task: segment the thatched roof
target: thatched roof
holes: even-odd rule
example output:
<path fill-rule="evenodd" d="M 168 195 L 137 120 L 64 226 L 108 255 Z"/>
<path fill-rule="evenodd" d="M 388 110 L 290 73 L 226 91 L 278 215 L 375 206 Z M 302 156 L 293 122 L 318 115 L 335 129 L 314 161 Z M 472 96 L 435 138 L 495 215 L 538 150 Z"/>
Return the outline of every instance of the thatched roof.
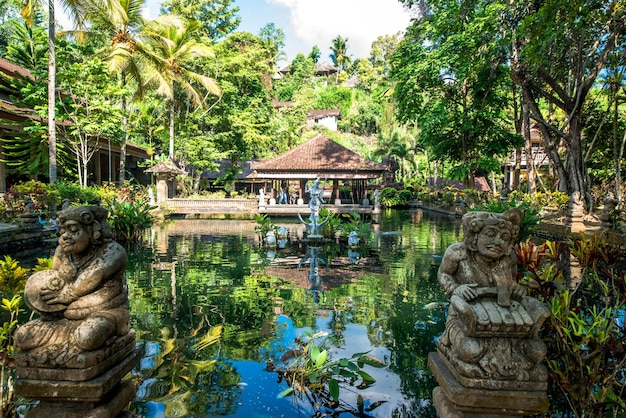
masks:
<path fill-rule="evenodd" d="M 319 177 L 327 179 L 359 179 L 376 178 L 388 169 L 385 165 L 374 162 L 360 156 L 354 152 L 331 140 L 322 134 L 318 135 L 293 149 L 271 160 L 258 161 L 251 164 L 252 176 L 259 178 L 304 178 L 309 179 Z"/>

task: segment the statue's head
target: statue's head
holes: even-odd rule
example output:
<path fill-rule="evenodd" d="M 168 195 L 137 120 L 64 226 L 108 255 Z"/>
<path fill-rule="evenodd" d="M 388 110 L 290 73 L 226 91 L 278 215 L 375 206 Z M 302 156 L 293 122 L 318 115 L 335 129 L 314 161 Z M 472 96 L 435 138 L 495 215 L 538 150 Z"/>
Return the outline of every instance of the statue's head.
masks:
<path fill-rule="evenodd" d="M 91 244 L 100 245 L 113 240 L 113 234 L 110 226 L 106 221 L 108 211 L 100 206 L 74 206 L 63 210 L 58 213 L 58 225 L 61 231 L 61 238 L 63 238 L 63 233 L 71 226 L 75 228 L 80 227 L 87 233 Z"/>
<path fill-rule="evenodd" d="M 521 211 L 517 208 L 512 208 L 503 213 L 497 213 L 480 211 L 467 213 L 463 216 L 462 220 L 465 244 L 470 251 L 479 252 L 491 258 L 510 254 L 516 238 L 520 230 L 522 215 Z"/>

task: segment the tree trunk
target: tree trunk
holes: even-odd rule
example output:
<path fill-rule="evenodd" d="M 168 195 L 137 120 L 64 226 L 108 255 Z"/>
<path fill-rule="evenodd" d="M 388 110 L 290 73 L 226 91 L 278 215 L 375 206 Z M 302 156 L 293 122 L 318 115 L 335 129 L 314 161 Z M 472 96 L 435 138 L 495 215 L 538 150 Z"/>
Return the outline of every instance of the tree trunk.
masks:
<path fill-rule="evenodd" d="M 51 185 L 57 182 L 57 151 L 55 115 L 55 98 L 56 74 L 55 51 L 55 15 L 54 0 L 49 0 L 49 10 L 48 39 L 49 54 L 48 65 L 48 139 L 49 161 L 49 181 Z"/>
<path fill-rule="evenodd" d="M 174 104 L 174 100 L 172 97 L 169 104 L 169 157 L 171 161 L 174 161 L 174 111 L 175 113 Z"/>
<path fill-rule="evenodd" d="M 118 181 L 120 186 L 124 185 L 125 177 L 126 148 L 127 138 L 127 107 L 126 98 L 124 95 L 122 98 L 122 141 L 120 149 L 120 155 L 119 176 Z M 122 77 L 121 83 L 124 88 L 126 84 L 126 78 L 125 71 L 122 71 L 121 77 Z"/>
<path fill-rule="evenodd" d="M 194 195 L 199 193 L 199 187 L 202 175 L 202 171 L 198 169 L 194 175 L 193 190 Z"/>
<path fill-rule="evenodd" d="M 534 156 L 532 150 L 531 136 L 530 121 L 528 110 L 526 106 L 523 106 L 522 115 L 523 137 L 524 137 L 526 157 L 526 164 L 528 180 L 527 187 L 527 193 L 532 194 L 536 193 L 536 181 L 535 177 Z"/>

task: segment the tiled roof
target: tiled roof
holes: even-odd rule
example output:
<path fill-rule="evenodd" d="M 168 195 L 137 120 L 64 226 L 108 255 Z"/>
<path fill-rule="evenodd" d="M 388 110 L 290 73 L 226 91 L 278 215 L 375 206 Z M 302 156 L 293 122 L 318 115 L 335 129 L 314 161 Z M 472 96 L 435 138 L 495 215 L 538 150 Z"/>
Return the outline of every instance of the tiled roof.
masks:
<path fill-rule="evenodd" d="M 361 171 L 381 173 L 386 170 L 386 166 L 366 159 L 319 133 L 313 138 L 301 144 L 295 148 L 273 159 L 255 162 L 250 167 L 257 172 L 300 172 L 304 171 L 321 173 L 351 173 Z"/>
<path fill-rule="evenodd" d="M 313 110 L 309 110 L 307 117 L 310 119 L 312 119 L 316 120 L 332 116 L 339 117 L 340 117 L 341 113 L 340 109 L 315 109 Z"/>
<path fill-rule="evenodd" d="M 26 69 L 3 58 L 0 58 L 0 71 L 1 71 L 8 75 L 13 76 L 14 74 L 18 74 L 22 76 L 28 77 L 32 79 L 33 78 L 29 70 Z"/>

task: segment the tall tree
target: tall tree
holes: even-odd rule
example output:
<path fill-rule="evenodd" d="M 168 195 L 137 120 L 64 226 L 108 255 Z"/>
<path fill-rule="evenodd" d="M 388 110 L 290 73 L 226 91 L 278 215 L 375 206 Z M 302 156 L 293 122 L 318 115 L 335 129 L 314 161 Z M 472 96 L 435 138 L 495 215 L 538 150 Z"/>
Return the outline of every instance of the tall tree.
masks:
<path fill-rule="evenodd" d="M 136 45 L 146 64 L 146 83 L 155 87 L 157 95 L 164 97 L 168 100 L 169 112 L 169 157 L 174 161 L 174 140 L 175 134 L 174 123 L 176 111 L 176 87 L 178 86 L 195 107 L 202 107 L 205 93 L 217 95 L 221 94 L 216 79 L 194 71 L 196 60 L 213 56 L 211 49 L 206 45 L 198 41 L 197 37 L 200 26 L 198 21 L 185 22 L 177 17 L 169 15 L 159 17 L 147 25 L 142 35 L 142 42 Z"/>
<path fill-rule="evenodd" d="M 321 56 L 321 52 L 318 46 L 319 45 L 313 45 L 313 46 L 308 56 L 314 63 L 318 63 L 319 60 Z"/>
<path fill-rule="evenodd" d="M 46 33 L 44 29 L 37 25 L 29 26 L 16 19 L 10 20 L 10 38 L 9 43 L 6 48 L 6 58 L 12 62 L 21 66 L 33 72 L 43 73 L 45 68 L 47 51 L 46 44 Z"/>
<path fill-rule="evenodd" d="M 110 37 L 110 43 L 103 52 L 106 58 L 109 70 L 116 76 L 118 76 L 122 87 L 127 87 L 128 79 L 135 80 L 136 96 L 141 97 L 143 89 L 142 71 L 139 64 L 140 56 L 135 53 L 139 36 L 145 23 L 142 13 L 142 9 L 144 5 L 144 0 L 111 0 L 111 4 L 107 5 L 96 1 L 88 10 L 88 16 L 96 28 L 105 32 Z M 122 138 L 120 150 L 120 160 L 118 182 L 123 185 L 125 178 L 126 149 L 128 117 L 127 116 L 127 93 L 122 92 L 121 104 L 122 112 Z"/>
<path fill-rule="evenodd" d="M 623 1 L 577 0 L 544 0 L 529 2 L 511 2 L 510 24 L 515 31 L 511 64 L 513 80 L 520 86 L 523 99 L 531 117 L 541 132 L 544 140 L 544 146 L 557 172 L 559 179 L 559 189 L 566 192 L 578 203 L 585 203 L 586 209 L 591 207 L 590 187 L 587 170 L 583 157 L 583 134 L 586 106 L 590 92 L 599 76 L 605 68 L 613 50 L 623 50 L 626 43 L 624 32 L 626 21 L 626 5 Z M 564 159 L 560 150 L 561 145 L 565 151 Z"/>
<path fill-rule="evenodd" d="M 374 68 L 378 70 L 380 74 L 387 76 L 389 72 L 392 57 L 397 48 L 400 41 L 400 32 L 393 35 L 380 36 L 372 42 L 369 59 L 374 67 Z"/>
<path fill-rule="evenodd" d="M 121 111 L 113 103 L 119 95 L 119 87 L 109 83 L 109 76 L 104 64 L 97 58 L 80 63 L 76 63 L 59 73 L 59 86 L 65 94 L 60 97 L 59 106 L 61 110 L 59 119 L 69 123 L 61 123 L 59 128 L 66 138 L 69 149 L 75 157 L 79 182 L 82 186 L 88 186 L 88 164 L 98 148 L 100 142 L 106 138 L 117 137 L 120 133 Z"/>
<path fill-rule="evenodd" d="M 498 156 L 507 155 L 522 138 L 511 133 L 512 123 L 506 110 L 508 103 L 507 91 L 509 75 L 507 69 L 507 43 L 498 29 L 499 25 L 498 16 L 506 10 L 506 6 L 487 2 L 459 2 L 452 0 L 434 0 L 428 2 L 429 10 L 414 21 L 401 42 L 393 58 L 392 76 L 397 82 L 394 95 L 398 105 L 399 118 L 401 122 L 415 124 L 419 130 L 419 141 L 439 161 L 447 160 L 453 163 L 454 177 L 462 179 L 472 186 L 475 173 L 482 170 L 489 171 L 499 170 Z"/>
<path fill-rule="evenodd" d="M 331 53 L 329 56 L 334 64 L 338 69 L 338 73 L 346 70 L 351 61 L 350 55 L 348 55 L 348 38 L 343 38 L 339 35 L 331 41 Z"/>
<path fill-rule="evenodd" d="M 48 109 L 48 138 L 49 160 L 49 183 L 56 183 L 57 179 L 57 149 L 55 113 L 56 75 L 55 42 L 55 0 L 48 0 Z M 84 16 L 86 0 L 60 0 L 60 3 L 79 28 L 84 26 Z M 38 4 L 37 0 L 25 0 L 22 15 L 29 26 L 33 26 Z"/>
<path fill-rule="evenodd" d="M 259 31 L 258 37 L 262 40 L 266 50 L 268 51 L 270 63 L 272 71 L 276 71 L 277 62 L 283 59 L 286 59 L 286 55 L 283 50 L 285 43 L 284 44 L 285 35 L 283 30 L 279 28 L 276 28 L 274 23 L 269 23 L 262 27 Z"/>
<path fill-rule="evenodd" d="M 187 21 L 198 20 L 201 24 L 200 32 L 213 41 L 221 39 L 228 35 L 239 26 L 241 19 L 237 14 L 239 11 L 239 7 L 232 7 L 233 0 L 165 0 L 162 4 L 162 10 L 167 14 L 171 14 L 179 16 Z"/>

